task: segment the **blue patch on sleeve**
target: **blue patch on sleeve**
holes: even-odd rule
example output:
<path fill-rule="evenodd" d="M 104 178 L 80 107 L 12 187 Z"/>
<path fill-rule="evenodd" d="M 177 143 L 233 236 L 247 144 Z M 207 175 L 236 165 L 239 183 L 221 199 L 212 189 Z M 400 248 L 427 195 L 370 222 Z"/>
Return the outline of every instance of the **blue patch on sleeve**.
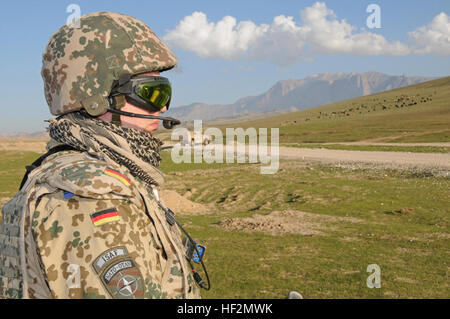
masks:
<path fill-rule="evenodd" d="M 76 195 L 70 192 L 64 192 L 64 199 L 68 199 L 74 196 Z"/>

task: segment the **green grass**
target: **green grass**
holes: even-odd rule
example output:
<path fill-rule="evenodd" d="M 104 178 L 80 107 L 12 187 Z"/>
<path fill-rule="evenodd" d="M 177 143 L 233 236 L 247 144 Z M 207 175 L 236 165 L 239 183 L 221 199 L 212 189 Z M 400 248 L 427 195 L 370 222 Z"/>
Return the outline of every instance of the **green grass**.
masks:
<path fill-rule="evenodd" d="M 309 298 L 448 298 L 449 235 L 448 212 L 448 199 L 449 180 L 444 178 L 418 177 L 413 174 L 387 170 L 379 171 L 367 170 L 349 171 L 342 169 L 313 165 L 304 167 L 287 165 L 275 176 L 260 176 L 257 166 L 235 167 L 220 171 L 216 170 L 203 174 L 192 171 L 182 176 L 171 176 L 171 185 L 178 185 L 183 180 L 189 180 L 187 184 L 194 192 L 190 199 L 205 203 L 215 203 L 217 212 L 209 215 L 193 216 L 184 216 L 180 219 L 196 237 L 207 245 L 208 251 L 206 260 L 212 281 L 213 289 L 202 296 L 213 298 L 282 298 L 291 290 L 297 290 Z M 216 225 L 223 218 L 251 216 L 256 213 L 266 214 L 272 211 L 290 209 L 340 217 L 352 217 L 360 219 L 364 223 L 344 224 L 329 231 L 323 236 L 305 236 L 290 234 L 275 236 L 258 232 L 252 233 L 225 230 Z M 382 289 L 370 289 L 366 287 L 367 265 L 377 263 L 382 270 Z M 266 202 L 271 203 L 261 209 Z M 195 180 L 190 178 L 195 173 Z"/>
<path fill-rule="evenodd" d="M 24 151 L 0 151 L 0 159 L 1 157 L 0 166 L 0 197 L 10 197 L 14 195 L 18 189 L 20 185 L 22 178 L 26 171 L 25 166 L 32 164 L 36 159 L 42 155 L 37 153 Z"/>
<path fill-rule="evenodd" d="M 446 142 L 450 141 L 450 130 L 439 131 L 441 132 L 432 133 L 428 133 L 422 134 L 415 136 L 415 135 L 396 138 L 390 140 L 387 142 L 398 143 L 410 143 L 429 142 L 442 141 Z M 447 120 L 450 121 L 450 119 Z"/>
<path fill-rule="evenodd" d="M 403 152 L 426 153 L 450 153 L 450 147 L 424 146 L 400 146 L 378 145 L 352 145 L 330 144 L 283 144 L 280 146 L 284 146 L 300 148 L 320 148 L 338 150 L 363 151 L 375 151 L 398 152 Z"/>

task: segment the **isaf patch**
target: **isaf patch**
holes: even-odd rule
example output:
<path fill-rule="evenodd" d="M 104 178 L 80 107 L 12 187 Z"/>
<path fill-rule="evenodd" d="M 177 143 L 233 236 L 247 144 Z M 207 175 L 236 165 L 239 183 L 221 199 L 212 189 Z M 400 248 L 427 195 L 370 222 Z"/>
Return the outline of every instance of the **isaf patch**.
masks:
<path fill-rule="evenodd" d="M 128 253 L 125 247 L 118 247 L 106 251 L 96 258 L 93 264 L 94 267 L 97 273 L 100 273 L 104 266 L 116 258 L 124 257 L 128 255 Z"/>
<path fill-rule="evenodd" d="M 117 247 L 106 251 L 96 258 L 92 264 L 92 266 L 99 277 L 103 285 L 113 299 L 142 299 L 144 296 L 144 281 L 141 274 L 132 258 L 128 253 L 125 247 Z"/>

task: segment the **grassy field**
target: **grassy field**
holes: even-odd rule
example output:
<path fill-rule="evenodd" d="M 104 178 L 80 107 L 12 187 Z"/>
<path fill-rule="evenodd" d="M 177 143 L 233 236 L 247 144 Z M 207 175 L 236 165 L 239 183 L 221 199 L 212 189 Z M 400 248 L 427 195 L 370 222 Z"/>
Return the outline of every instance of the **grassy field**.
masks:
<path fill-rule="evenodd" d="M 207 245 L 208 251 L 206 259 L 213 286 L 212 291 L 204 293 L 204 297 L 219 298 L 281 298 L 290 290 L 298 290 L 307 298 L 448 298 L 449 244 L 449 179 L 421 176 L 389 170 L 353 170 L 293 162 L 282 162 L 280 172 L 274 176 L 260 175 L 258 165 L 243 165 L 211 170 L 184 170 L 182 174 L 170 175 L 167 188 L 176 189 L 181 195 L 189 190 L 191 200 L 206 204 L 214 204 L 216 209 L 212 214 L 193 216 L 182 216 L 181 220 L 193 234 Z M 319 235 L 309 235 L 289 234 L 273 235 L 263 232 L 247 232 L 235 230 L 228 230 L 218 226 L 223 219 L 249 217 L 255 214 L 268 215 L 271 211 L 291 210 L 308 212 L 323 218 L 315 226 L 324 231 Z M 376 263 L 381 267 L 382 289 L 370 289 L 366 287 L 367 265 Z M 181 171 L 180 167 L 166 163 L 166 172 Z M 303 221 L 306 225 L 318 221 L 311 217 Z"/>
<path fill-rule="evenodd" d="M 25 166 L 30 164 L 42 154 L 32 152 L 20 151 L 0 151 L 1 164 L 0 169 L 0 196 L 1 200 L 11 197 L 18 191 L 22 178 L 26 171 Z M 0 203 L 4 203 L 2 200 Z"/>
<path fill-rule="evenodd" d="M 448 77 L 411 86 L 331 104 L 282 115 L 256 120 L 216 126 L 224 130 L 226 127 L 259 128 L 280 127 L 280 143 L 312 143 L 349 142 L 367 140 L 374 140 L 386 142 L 450 142 L 450 77 Z M 209 126 L 215 126 L 213 122 Z"/>

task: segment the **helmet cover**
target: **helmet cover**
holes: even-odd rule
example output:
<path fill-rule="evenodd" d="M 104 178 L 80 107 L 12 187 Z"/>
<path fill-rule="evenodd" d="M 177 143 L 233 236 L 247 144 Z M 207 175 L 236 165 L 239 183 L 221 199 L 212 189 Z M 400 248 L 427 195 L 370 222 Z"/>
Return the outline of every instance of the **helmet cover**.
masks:
<path fill-rule="evenodd" d="M 125 74 L 133 75 L 153 71 L 161 72 L 172 68 L 177 65 L 177 59 L 171 51 L 154 33 L 146 24 L 139 20 L 123 14 L 108 12 L 98 12 L 80 16 L 80 28 L 72 27 L 65 25 L 52 35 L 47 45 L 42 59 L 43 63 L 41 73 L 44 83 L 45 98 L 53 115 L 60 115 L 79 110 L 86 108 L 86 101 L 97 108 L 97 102 L 105 104 L 110 93 L 113 82 Z M 101 105 L 104 110 L 106 105 Z M 93 98 L 96 102 L 92 103 Z"/>

